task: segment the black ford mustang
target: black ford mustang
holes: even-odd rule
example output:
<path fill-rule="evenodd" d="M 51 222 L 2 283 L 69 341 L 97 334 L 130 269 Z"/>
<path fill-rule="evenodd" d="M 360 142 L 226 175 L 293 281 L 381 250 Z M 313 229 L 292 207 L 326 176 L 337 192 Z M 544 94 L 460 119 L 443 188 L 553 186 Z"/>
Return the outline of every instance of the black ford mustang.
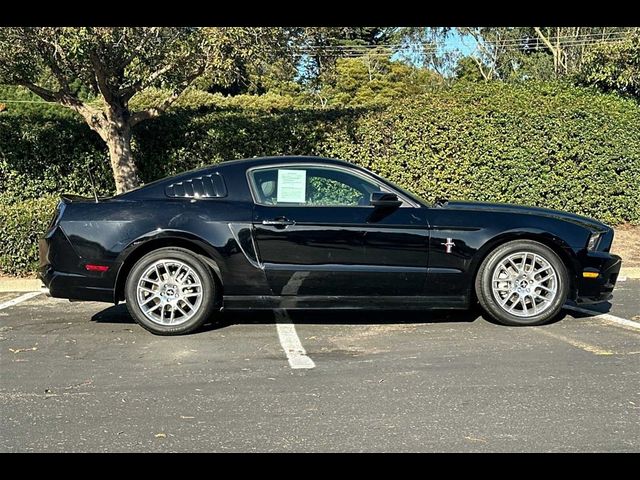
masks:
<path fill-rule="evenodd" d="M 614 233 L 611 228 L 595 220 L 553 210 L 510 205 L 444 201 L 431 204 L 367 170 L 339 160 L 308 157 L 275 157 L 230 161 L 153 182 L 135 190 L 100 201 L 64 195 L 49 228 L 40 244 L 40 275 L 53 297 L 118 303 L 124 299 L 134 319 L 154 334 L 183 334 L 198 328 L 219 309 L 290 308 L 406 308 L 465 309 L 477 299 L 490 316 L 507 325 L 538 325 L 555 318 L 567 299 L 585 303 L 610 299 L 621 265 L 620 257 L 609 253 Z"/>

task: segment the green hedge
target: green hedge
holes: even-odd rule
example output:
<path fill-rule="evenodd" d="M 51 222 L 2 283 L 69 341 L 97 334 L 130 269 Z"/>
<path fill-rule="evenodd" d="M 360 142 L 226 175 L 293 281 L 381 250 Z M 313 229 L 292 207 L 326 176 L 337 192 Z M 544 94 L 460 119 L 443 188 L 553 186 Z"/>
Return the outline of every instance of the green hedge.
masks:
<path fill-rule="evenodd" d="M 640 107 L 637 102 L 590 89 L 544 83 L 458 83 L 427 95 L 398 102 L 382 109 L 318 110 L 309 108 L 267 107 L 269 102 L 237 99 L 222 106 L 219 98 L 202 93 L 188 97 L 177 110 L 155 120 L 139 124 L 134 130 L 134 151 L 143 181 L 147 182 L 188 169 L 229 159 L 265 155 L 298 154 L 335 156 L 362 165 L 431 200 L 437 197 L 519 203 L 557 208 L 597 218 L 611 224 L 640 223 Z M 102 195 L 114 191 L 106 150 L 98 136 L 66 110 L 48 104 L 40 116 L 32 105 L 10 104 L 8 110 L 0 113 L 0 207 L 3 219 L 8 217 L 5 205 L 10 204 L 11 215 L 28 225 L 32 204 L 27 202 L 24 215 L 16 213 L 22 201 L 66 192 L 91 195 L 86 170 L 91 167 Z M 2 224 L 4 244 L 0 243 L 1 270 L 10 273 L 26 272 L 37 258 L 33 240 L 23 241 L 28 230 L 13 231 Z M 35 225 L 42 225 L 43 219 L 34 218 Z"/>
<path fill-rule="evenodd" d="M 40 199 L 30 199 L 12 205 L 0 204 L 0 236 L 2 240 L 0 248 L 0 272 L 16 275 L 26 275 L 36 271 L 38 264 L 38 240 L 45 232 L 48 225 L 52 218 L 58 198 L 52 197 L 44 197 Z"/>
<path fill-rule="evenodd" d="M 384 110 L 362 116 L 351 129 L 341 129 L 325 138 L 326 154 L 352 161 L 371 169 L 428 199 L 440 197 L 486 201 L 507 202 L 555 208 L 594 217 L 610 224 L 640 223 L 640 108 L 636 102 L 613 95 L 599 94 L 590 90 L 542 84 L 537 86 L 496 83 L 460 84 L 441 94 L 397 104 Z"/>

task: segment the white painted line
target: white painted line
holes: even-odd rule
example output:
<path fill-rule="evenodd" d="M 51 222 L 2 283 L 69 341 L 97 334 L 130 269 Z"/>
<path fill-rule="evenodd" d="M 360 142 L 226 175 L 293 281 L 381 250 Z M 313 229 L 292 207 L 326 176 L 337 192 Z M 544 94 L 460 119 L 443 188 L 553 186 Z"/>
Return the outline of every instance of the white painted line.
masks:
<path fill-rule="evenodd" d="M 30 299 L 45 292 L 42 291 L 38 291 L 36 292 L 29 292 L 22 295 L 6 302 L 0 303 L 0 310 L 16 305 L 22 302 Z"/>
<path fill-rule="evenodd" d="M 637 329 L 640 329 L 640 322 L 637 322 L 619 317 L 610 314 L 604 313 L 600 313 L 596 311 L 585 309 L 580 307 L 568 306 L 564 306 L 565 309 L 591 316 L 593 318 L 599 319 Z"/>
<path fill-rule="evenodd" d="M 297 334 L 295 327 L 290 318 L 284 309 L 277 309 L 273 311 L 276 318 L 276 325 L 281 345 L 286 354 L 290 366 L 294 369 L 310 369 L 315 367 L 313 360 L 307 356 L 306 352 Z"/>
<path fill-rule="evenodd" d="M 588 343 L 579 341 L 554 332 L 549 331 L 544 329 L 544 327 L 535 327 L 535 330 L 543 334 L 562 341 L 570 345 L 596 355 L 613 355 L 616 353 Z"/>

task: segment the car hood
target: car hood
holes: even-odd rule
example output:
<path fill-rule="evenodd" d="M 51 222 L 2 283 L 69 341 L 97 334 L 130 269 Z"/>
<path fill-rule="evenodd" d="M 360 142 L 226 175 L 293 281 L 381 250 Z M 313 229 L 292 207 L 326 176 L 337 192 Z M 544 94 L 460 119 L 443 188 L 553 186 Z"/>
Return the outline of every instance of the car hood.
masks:
<path fill-rule="evenodd" d="M 595 231 L 605 231 L 609 229 L 607 225 L 594 219 L 579 215 L 547 208 L 497 203 L 481 202 L 459 201 L 448 201 L 440 205 L 443 208 L 459 209 L 480 211 L 501 212 L 542 216 L 549 217 L 570 222 Z"/>

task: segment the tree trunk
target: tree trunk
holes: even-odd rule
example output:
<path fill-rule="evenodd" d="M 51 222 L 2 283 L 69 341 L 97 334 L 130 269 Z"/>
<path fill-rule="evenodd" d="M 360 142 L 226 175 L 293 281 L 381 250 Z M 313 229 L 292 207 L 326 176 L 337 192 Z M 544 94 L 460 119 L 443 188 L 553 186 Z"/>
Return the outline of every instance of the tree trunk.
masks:
<path fill-rule="evenodd" d="M 139 186 L 140 182 L 137 168 L 134 161 L 131 149 L 131 128 L 128 122 L 122 116 L 119 118 L 110 118 L 105 140 L 107 144 L 109 152 L 111 165 L 115 181 L 117 194 L 128 191 Z"/>

